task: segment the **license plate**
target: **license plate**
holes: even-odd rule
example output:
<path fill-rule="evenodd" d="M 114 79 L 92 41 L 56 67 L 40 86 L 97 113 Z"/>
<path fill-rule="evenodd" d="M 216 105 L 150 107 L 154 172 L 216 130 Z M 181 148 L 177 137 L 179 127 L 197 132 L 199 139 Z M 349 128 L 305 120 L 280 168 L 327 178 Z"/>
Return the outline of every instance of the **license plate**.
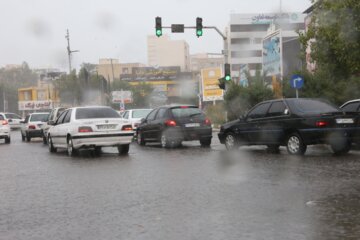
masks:
<path fill-rule="evenodd" d="M 354 122 L 355 121 L 351 118 L 345 118 L 341 119 L 336 119 L 336 123 L 339 124 L 353 124 Z"/>
<path fill-rule="evenodd" d="M 200 124 L 198 123 L 189 123 L 184 125 L 186 126 L 184 127 L 200 127 Z"/>
<path fill-rule="evenodd" d="M 115 127 L 117 126 L 113 124 L 109 124 L 107 125 L 97 125 L 98 129 L 105 130 L 109 130 L 117 128 Z"/>

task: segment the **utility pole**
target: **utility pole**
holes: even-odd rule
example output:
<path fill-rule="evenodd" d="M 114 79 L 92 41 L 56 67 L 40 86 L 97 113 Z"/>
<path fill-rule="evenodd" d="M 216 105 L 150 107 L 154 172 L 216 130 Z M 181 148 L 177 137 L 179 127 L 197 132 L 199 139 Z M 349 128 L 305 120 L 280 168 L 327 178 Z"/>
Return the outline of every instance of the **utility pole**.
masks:
<path fill-rule="evenodd" d="M 67 50 L 68 54 L 69 68 L 69 74 L 70 74 L 72 69 L 71 64 L 71 57 L 72 53 L 77 52 L 79 52 L 79 50 L 71 50 L 70 47 L 70 38 L 69 31 L 67 28 L 67 33 L 65 37 L 67 40 Z"/>

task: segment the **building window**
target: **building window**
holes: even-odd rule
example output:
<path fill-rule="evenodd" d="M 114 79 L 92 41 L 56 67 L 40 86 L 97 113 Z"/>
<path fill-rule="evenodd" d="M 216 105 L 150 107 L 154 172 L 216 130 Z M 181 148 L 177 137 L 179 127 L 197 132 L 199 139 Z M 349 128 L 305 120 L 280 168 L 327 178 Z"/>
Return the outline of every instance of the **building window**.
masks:
<path fill-rule="evenodd" d="M 248 38 L 232 38 L 231 40 L 231 44 L 250 44 L 250 39 Z"/>
<path fill-rule="evenodd" d="M 230 31 L 233 32 L 266 32 L 269 27 L 269 24 L 242 24 L 238 25 L 231 25 L 230 27 Z"/>

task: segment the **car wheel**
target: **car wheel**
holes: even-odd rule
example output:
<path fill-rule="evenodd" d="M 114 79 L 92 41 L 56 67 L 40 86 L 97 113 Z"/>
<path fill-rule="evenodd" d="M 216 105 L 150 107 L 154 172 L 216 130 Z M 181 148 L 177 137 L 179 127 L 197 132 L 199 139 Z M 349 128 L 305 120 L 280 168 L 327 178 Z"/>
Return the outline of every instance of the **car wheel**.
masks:
<path fill-rule="evenodd" d="M 177 146 L 177 142 L 175 141 L 171 141 L 168 139 L 167 134 L 163 132 L 161 135 L 161 140 L 160 138 L 161 144 L 161 146 L 164 148 L 173 148 Z"/>
<path fill-rule="evenodd" d="M 27 132 L 26 137 L 26 141 L 29 142 L 31 141 L 31 138 L 28 134 Z"/>
<path fill-rule="evenodd" d="M 9 137 L 5 137 L 5 143 L 8 144 L 11 142 L 11 138 Z"/>
<path fill-rule="evenodd" d="M 349 152 L 351 148 L 351 144 L 352 145 L 350 141 L 346 139 L 340 143 L 334 143 L 330 144 L 330 146 L 334 154 L 338 155 L 345 154 Z"/>
<path fill-rule="evenodd" d="M 70 137 L 68 137 L 67 144 L 67 152 L 70 157 L 76 156 L 78 152 L 75 148 L 74 150 L 72 138 Z"/>
<path fill-rule="evenodd" d="M 211 138 L 206 138 L 204 139 L 200 139 L 201 148 L 202 147 L 209 147 L 211 144 Z"/>
<path fill-rule="evenodd" d="M 239 147 L 239 143 L 234 133 L 230 132 L 225 135 L 225 145 L 228 150 L 233 150 L 238 148 Z"/>
<path fill-rule="evenodd" d="M 94 151 L 95 155 L 101 155 L 102 151 L 102 147 L 98 146 L 96 147 L 95 147 Z"/>
<path fill-rule="evenodd" d="M 137 136 L 137 143 L 142 146 L 144 146 L 146 143 L 142 134 L 141 131 L 138 131 Z"/>
<path fill-rule="evenodd" d="M 270 153 L 278 153 L 280 152 L 279 148 L 280 146 L 276 144 L 269 144 L 271 145 L 267 145 L 267 152 Z"/>
<path fill-rule="evenodd" d="M 118 151 L 120 155 L 124 155 L 128 154 L 129 150 L 129 144 L 125 144 L 127 145 L 119 145 L 118 147 Z"/>
<path fill-rule="evenodd" d="M 302 139 L 298 133 L 293 133 L 288 136 L 286 143 L 288 153 L 292 155 L 303 155 L 306 151 L 307 147 L 304 143 Z"/>
<path fill-rule="evenodd" d="M 54 147 L 53 144 L 51 136 L 49 136 L 48 139 L 48 144 L 49 152 L 53 153 L 56 152 L 57 152 L 57 148 Z"/>

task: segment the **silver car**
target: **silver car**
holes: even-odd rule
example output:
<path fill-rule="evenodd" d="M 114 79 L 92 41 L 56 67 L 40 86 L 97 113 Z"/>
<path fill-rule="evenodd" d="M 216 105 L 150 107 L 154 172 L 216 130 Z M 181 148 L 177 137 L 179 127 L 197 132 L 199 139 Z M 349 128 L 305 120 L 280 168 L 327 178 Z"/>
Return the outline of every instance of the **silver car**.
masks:
<path fill-rule="evenodd" d="M 48 144 L 50 152 L 56 152 L 58 148 L 62 148 L 66 149 L 69 156 L 73 156 L 77 154 L 80 149 L 94 149 L 96 153 L 101 153 L 101 147 L 117 147 L 120 154 L 127 154 L 129 150 L 129 145 L 131 142 L 134 135 L 134 132 L 130 124 L 125 124 L 116 111 L 109 107 L 95 106 L 97 107 L 78 107 L 70 108 L 61 113 L 60 115 L 48 132 Z"/>

